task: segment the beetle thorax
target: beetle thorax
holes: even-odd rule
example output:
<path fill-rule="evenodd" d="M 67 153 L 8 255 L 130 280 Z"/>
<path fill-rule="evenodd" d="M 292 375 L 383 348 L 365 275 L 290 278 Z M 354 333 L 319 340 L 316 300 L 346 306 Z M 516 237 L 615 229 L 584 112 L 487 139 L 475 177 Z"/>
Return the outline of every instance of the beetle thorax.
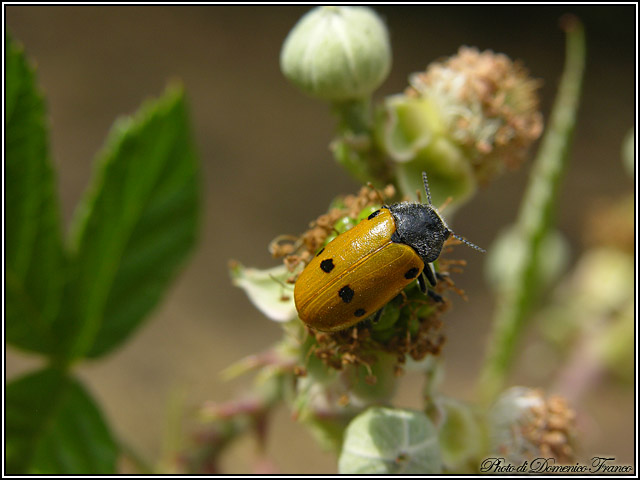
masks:
<path fill-rule="evenodd" d="M 392 241 L 405 244 L 413 248 L 426 264 L 435 261 L 441 253 L 444 243 L 451 233 L 445 222 L 431 205 L 415 203 L 404 202 L 387 206 L 396 222 L 396 231 L 392 237 Z"/>

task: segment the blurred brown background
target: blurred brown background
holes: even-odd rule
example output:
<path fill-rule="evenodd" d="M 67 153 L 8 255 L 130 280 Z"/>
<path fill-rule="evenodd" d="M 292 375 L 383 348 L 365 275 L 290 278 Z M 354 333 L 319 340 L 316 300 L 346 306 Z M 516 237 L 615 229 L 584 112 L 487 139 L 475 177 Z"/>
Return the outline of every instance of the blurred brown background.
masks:
<path fill-rule="evenodd" d="M 279 50 L 288 31 L 309 7 L 257 6 L 152 6 L 6 6 L 6 27 L 38 64 L 38 78 L 49 105 L 53 158 L 57 167 L 63 217 L 66 223 L 89 180 L 93 159 L 116 115 L 133 112 L 146 97 L 159 95 L 169 79 L 181 78 L 189 97 L 196 144 L 201 155 L 206 204 L 199 246 L 165 299 L 146 324 L 116 353 L 79 369 L 118 434 L 154 462 L 178 441 L 168 424 L 177 410 L 188 413 L 205 399 L 223 401 L 247 389 L 249 378 L 224 383 L 218 373 L 232 362 L 267 347 L 281 336 L 279 326 L 266 320 L 229 281 L 226 263 L 231 257 L 253 267 L 275 266 L 267 251 L 268 242 L 281 233 L 301 233 L 311 219 L 323 212 L 334 195 L 353 192 L 358 188 L 333 161 L 327 147 L 333 131 L 333 120 L 326 105 L 306 98 L 288 84 L 279 71 Z M 558 207 L 557 224 L 572 246 L 572 262 L 580 255 L 584 215 L 593 201 L 634 188 L 620 165 L 620 142 L 634 122 L 635 90 L 635 6 L 438 6 L 376 6 L 390 28 L 394 57 L 392 74 L 377 93 L 378 97 L 403 90 L 408 75 L 438 58 L 454 54 L 461 44 L 491 49 L 522 60 L 534 76 L 545 80 L 541 93 L 545 117 L 554 97 L 564 58 L 564 38 L 557 25 L 561 14 L 572 11 L 585 21 L 588 46 L 587 75 L 573 153 Z M 444 392 L 473 401 L 473 386 L 483 356 L 493 300 L 483 277 L 483 257 L 467 248 L 455 252 L 469 261 L 466 273 L 455 280 L 468 294 L 469 302 L 456 298 L 451 312 L 446 316 L 448 341 L 444 351 L 447 369 Z M 589 416 L 581 439 L 583 457 L 608 453 L 620 463 L 634 462 L 634 392 L 606 381 L 577 408 Z M 497 180 L 456 215 L 454 229 L 481 246 L 489 246 L 501 227 L 514 220 L 530 164 Z M 335 473 L 335 458 L 321 451 L 309 434 L 282 409 L 274 422 L 268 450 L 285 473 Z M 536 354 L 523 344 L 522 361 L 512 381 L 538 387 L 546 380 L 535 366 Z M 228 473 L 248 473 L 253 443 L 247 439 L 232 449 L 224 464 Z M 397 404 L 418 407 L 421 379 L 407 375 L 403 380 Z M 38 364 L 26 355 L 10 350 L 7 356 L 8 379 Z"/>

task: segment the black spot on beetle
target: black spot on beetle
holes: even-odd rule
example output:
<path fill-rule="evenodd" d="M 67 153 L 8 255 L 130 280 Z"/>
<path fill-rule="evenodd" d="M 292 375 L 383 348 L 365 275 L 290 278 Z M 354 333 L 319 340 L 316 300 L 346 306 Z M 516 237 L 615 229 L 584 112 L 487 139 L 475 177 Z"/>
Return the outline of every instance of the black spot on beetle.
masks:
<path fill-rule="evenodd" d="M 324 249 L 324 247 L 319 251 L 317 252 L 316 256 L 318 256 L 323 253 Z"/>
<path fill-rule="evenodd" d="M 320 264 L 320 268 L 326 273 L 330 273 L 333 269 L 334 268 L 333 259 L 329 259 L 323 260 Z"/>
<path fill-rule="evenodd" d="M 338 294 L 345 304 L 346 303 L 350 303 L 353 298 L 355 291 L 348 286 L 348 285 L 341 288 Z"/>
<path fill-rule="evenodd" d="M 365 314 L 365 310 L 361 308 L 358 308 L 354 313 L 355 316 L 357 317 L 361 317 Z"/>
<path fill-rule="evenodd" d="M 420 271 L 419 268 L 414 267 L 405 272 L 404 277 L 407 279 L 412 279 L 416 277 Z"/>
<path fill-rule="evenodd" d="M 381 213 L 381 210 L 379 209 L 370 214 L 367 218 L 369 220 L 373 219 L 374 218 Z"/>

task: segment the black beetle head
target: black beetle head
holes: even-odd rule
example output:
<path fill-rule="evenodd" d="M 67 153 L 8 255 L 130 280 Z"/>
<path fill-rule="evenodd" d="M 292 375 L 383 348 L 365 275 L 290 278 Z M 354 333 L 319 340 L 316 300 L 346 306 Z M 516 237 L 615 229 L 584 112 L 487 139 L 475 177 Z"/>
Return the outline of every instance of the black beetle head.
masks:
<path fill-rule="evenodd" d="M 404 202 L 392 205 L 388 207 L 396 223 L 396 231 L 392 237 L 392 241 L 405 244 L 413 248 L 426 264 L 435 261 L 441 253 L 444 243 L 452 233 L 448 228 L 443 220 L 431 205 Z"/>
<path fill-rule="evenodd" d="M 423 181 L 427 198 L 427 204 L 405 202 L 387 206 L 395 220 L 396 230 L 392 237 L 392 241 L 406 244 L 414 249 L 426 264 L 435 261 L 439 256 L 445 242 L 451 235 L 468 246 L 484 253 L 483 249 L 452 232 L 432 204 L 426 175 L 423 171 Z"/>

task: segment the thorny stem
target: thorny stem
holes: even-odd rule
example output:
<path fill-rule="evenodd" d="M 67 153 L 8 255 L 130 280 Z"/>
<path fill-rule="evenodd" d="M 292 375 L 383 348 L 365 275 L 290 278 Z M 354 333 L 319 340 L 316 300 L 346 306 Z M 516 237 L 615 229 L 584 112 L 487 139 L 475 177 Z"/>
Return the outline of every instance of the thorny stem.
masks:
<path fill-rule="evenodd" d="M 541 242 L 550 229 L 561 178 L 568 161 L 568 155 L 578 107 L 585 61 L 585 43 L 583 27 L 577 18 L 568 15 L 562 19 L 562 26 L 566 32 L 566 60 L 556 100 L 553 107 L 548 128 L 536 157 L 527 190 L 524 195 L 516 225 L 527 251 L 517 268 L 515 278 L 509 285 L 502 285 L 498 295 L 498 303 L 493 321 L 493 330 L 489 345 L 489 350 L 479 380 L 478 388 L 483 400 L 489 403 L 502 388 L 513 360 L 516 344 L 525 324 L 537 284 Z"/>

